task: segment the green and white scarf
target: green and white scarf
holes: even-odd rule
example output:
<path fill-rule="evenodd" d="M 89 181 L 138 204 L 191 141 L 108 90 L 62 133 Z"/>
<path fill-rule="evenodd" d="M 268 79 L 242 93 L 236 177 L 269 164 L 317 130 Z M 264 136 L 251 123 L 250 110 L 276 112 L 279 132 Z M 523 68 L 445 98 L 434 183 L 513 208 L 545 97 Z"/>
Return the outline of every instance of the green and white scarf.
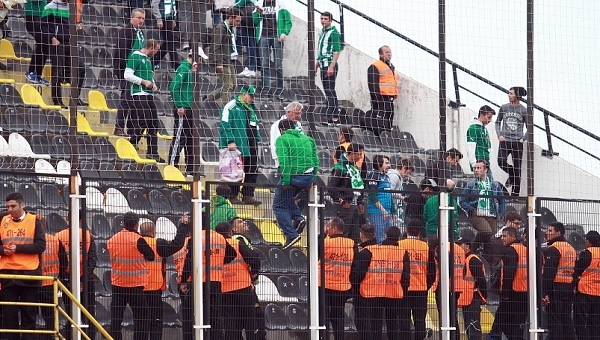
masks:
<path fill-rule="evenodd" d="M 477 212 L 477 216 L 494 216 L 492 208 L 492 198 L 486 197 L 481 197 L 478 199 Z M 477 180 L 479 191 L 479 195 L 484 196 L 488 196 L 492 195 L 492 191 L 491 187 L 492 181 L 487 177 L 485 181 Z"/>

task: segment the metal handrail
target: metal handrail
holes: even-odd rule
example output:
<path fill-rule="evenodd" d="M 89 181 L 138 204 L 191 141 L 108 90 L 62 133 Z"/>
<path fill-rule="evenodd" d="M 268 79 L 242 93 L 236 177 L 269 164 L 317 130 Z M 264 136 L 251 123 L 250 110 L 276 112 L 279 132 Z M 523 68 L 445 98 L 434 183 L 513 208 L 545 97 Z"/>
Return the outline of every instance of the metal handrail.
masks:
<path fill-rule="evenodd" d="M 53 334 L 62 338 L 59 334 L 60 333 L 59 318 L 59 311 L 76 330 L 87 340 L 92 339 L 85 333 L 80 325 L 75 324 L 72 318 L 59 306 L 58 299 L 58 292 L 59 290 L 70 299 L 97 329 L 102 335 L 104 339 L 113 340 L 109 333 L 96 321 L 94 316 L 79 302 L 64 284 L 57 279 L 51 276 L 43 276 L 0 274 L 0 280 L 23 280 L 38 281 L 53 280 L 53 291 L 54 303 L 48 303 L 14 302 L 10 301 L 0 302 L 0 306 L 5 305 L 33 306 L 42 307 L 54 307 L 54 330 L 35 330 L 13 329 L 0 329 L 0 333 L 16 333 L 39 334 Z"/>

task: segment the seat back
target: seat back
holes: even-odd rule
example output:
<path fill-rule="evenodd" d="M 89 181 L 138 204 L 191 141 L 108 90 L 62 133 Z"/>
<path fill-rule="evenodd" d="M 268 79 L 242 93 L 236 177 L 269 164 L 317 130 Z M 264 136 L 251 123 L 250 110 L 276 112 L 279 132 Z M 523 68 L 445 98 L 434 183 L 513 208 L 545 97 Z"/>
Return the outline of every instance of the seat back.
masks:
<path fill-rule="evenodd" d="M 276 273 L 286 273 L 291 272 L 292 267 L 290 262 L 288 258 L 282 250 L 278 248 L 271 248 L 268 253 L 270 264 L 271 262 L 272 271 Z"/>
<path fill-rule="evenodd" d="M 150 213 L 159 215 L 172 214 L 173 210 L 169 201 L 165 195 L 161 192 L 157 190 L 151 190 L 148 196 L 151 207 Z"/>

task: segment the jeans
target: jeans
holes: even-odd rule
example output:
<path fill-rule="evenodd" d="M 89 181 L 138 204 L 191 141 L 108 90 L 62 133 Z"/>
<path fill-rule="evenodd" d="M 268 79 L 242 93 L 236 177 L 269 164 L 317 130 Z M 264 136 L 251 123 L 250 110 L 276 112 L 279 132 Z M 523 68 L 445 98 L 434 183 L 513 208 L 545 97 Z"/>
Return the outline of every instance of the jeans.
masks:
<path fill-rule="evenodd" d="M 255 31 L 254 27 L 249 27 L 241 24 L 238 28 L 238 33 L 236 37 L 238 53 L 241 51 L 241 47 L 245 46 L 247 49 L 244 60 L 245 62 L 245 67 L 252 71 L 257 71 L 256 48 Z"/>
<path fill-rule="evenodd" d="M 375 227 L 376 238 L 379 245 L 385 238 L 385 232 L 388 227 L 394 226 L 394 220 L 390 214 L 390 219 L 385 220 L 383 214 L 370 214 L 369 219 L 370 223 Z"/>
<path fill-rule="evenodd" d="M 30 35 L 32 35 L 35 41 L 35 49 L 33 55 L 31 56 L 31 60 L 28 71 L 29 73 L 33 72 L 40 76 L 42 75 L 43 70 L 46 60 L 49 55 L 49 44 L 43 42 L 44 37 L 42 32 L 41 19 L 38 17 L 25 16 L 25 20 L 26 24 L 26 29 Z"/>
<path fill-rule="evenodd" d="M 326 107 L 326 112 L 327 120 L 331 121 L 334 119 L 339 119 L 338 102 L 337 94 L 335 89 L 338 70 L 337 62 L 334 68 L 334 73 L 331 77 L 327 75 L 327 68 L 322 68 L 320 73 L 327 104 Z"/>
<path fill-rule="evenodd" d="M 499 167 L 509 175 L 508 181 L 512 184 L 512 194 L 516 196 L 520 194 L 523 148 L 523 143 L 516 141 L 508 142 L 510 141 L 501 141 L 499 144 L 498 155 L 497 159 Z M 512 166 L 508 162 L 508 156 L 512 154 Z"/>
<path fill-rule="evenodd" d="M 301 208 L 296 204 L 295 200 L 297 196 L 306 194 L 306 189 L 308 189 L 313 182 L 313 174 L 292 175 L 290 181 L 290 186 L 278 187 L 275 189 L 275 193 L 273 201 L 273 212 L 277 220 L 279 227 L 285 235 L 288 240 L 298 236 L 297 232 L 293 226 L 293 221 L 299 221 L 303 220 L 301 213 Z M 278 184 L 282 185 L 281 179 Z"/>
<path fill-rule="evenodd" d="M 283 57 L 283 51 L 284 43 L 278 41 L 278 37 L 261 37 L 258 44 L 259 52 L 261 63 L 262 89 L 264 92 L 270 89 L 270 70 L 270 49 L 274 50 L 273 51 L 274 62 L 276 71 L 276 88 L 275 93 L 279 93 L 283 91 L 284 86 L 282 61 Z"/>

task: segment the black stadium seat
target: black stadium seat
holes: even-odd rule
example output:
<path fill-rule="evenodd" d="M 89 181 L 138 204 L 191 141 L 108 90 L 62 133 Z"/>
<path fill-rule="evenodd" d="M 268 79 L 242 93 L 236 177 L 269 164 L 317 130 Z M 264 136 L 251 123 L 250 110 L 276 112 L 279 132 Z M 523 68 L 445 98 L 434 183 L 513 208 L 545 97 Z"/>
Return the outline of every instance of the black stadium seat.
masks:
<path fill-rule="evenodd" d="M 48 121 L 46 116 L 40 108 L 29 108 L 26 115 L 27 119 L 28 126 L 26 130 L 32 133 L 46 133 L 48 126 Z"/>
<path fill-rule="evenodd" d="M 77 144 L 78 156 L 79 160 L 91 161 L 95 160 L 95 149 L 93 143 L 91 139 L 88 135 L 80 135 L 76 137 Z"/>
<path fill-rule="evenodd" d="M 142 192 L 136 189 L 132 189 L 128 191 L 127 196 L 127 200 L 131 208 L 135 210 L 143 210 L 149 211 L 153 210 L 148 200 Z"/>
<path fill-rule="evenodd" d="M 101 268 L 110 268 L 110 255 L 105 242 L 96 242 L 97 262 L 97 266 Z"/>
<path fill-rule="evenodd" d="M 48 133 L 53 134 L 65 135 L 69 133 L 69 124 L 67 120 L 60 111 L 55 110 L 51 110 L 46 113 L 48 122 Z"/>
<path fill-rule="evenodd" d="M 113 162 L 117 159 L 116 151 L 114 147 L 106 138 L 102 137 L 98 137 L 94 142 L 95 150 L 95 154 L 98 160 L 102 161 Z"/>
<path fill-rule="evenodd" d="M 31 137 L 31 142 L 30 144 L 34 153 L 39 154 L 48 154 L 52 155 L 55 153 L 54 148 L 49 142 L 46 136 L 40 134 L 36 134 Z"/>
<path fill-rule="evenodd" d="M 94 214 L 92 218 L 91 232 L 97 239 L 102 240 L 108 240 L 114 234 L 110 226 L 110 223 L 107 218 L 104 214 L 98 213 L 100 214 Z"/>
<path fill-rule="evenodd" d="M 171 214 L 173 210 L 169 201 L 165 195 L 161 192 L 157 190 L 152 190 L 149 192 L 148 199 L 151 207 L 148 211 L 152 214 L 161 215 Z"/>
<path fill-rule="evenodd" d="M 109 52 L 107 48 L 102 47 L 98 47 L 93 50 L 92 55 L 93 60 L 92 61 L 92 66 L 96 67 L 107 68 L 111 68 L 112 66 L 113 57 L 111 53 Z"/>
<path fill-rule="evenodd" d="M 52 212 L 53 213 L 49 213 L 46 217 L 46 221 L 48 230 L 51 234 L 54 234 L 68 227 L 68 222 L 60 215 L 58 213 Z"/>
<path fill-rule="evenodd" d="M 21 107 L 25 106 L 19 93 L 16 89 L 12 84 L 0 84 L 0 105 L 4 106 L 17 107 Z"/>
<path fill-rule="evenodd" d="M 201 146 L 201 152 L 202 160 L 205 162 L 219 162 L 219 150 L 215 143 L 209 142 L 204 142 Z"/>
<path fill-rule="evenodd" d="M 26 209 L 28 208 L 34 209 L 43 208 L 36 188 L 31 184 L 26 183 L 22 183 L 19 187 L 18 192 L 23 196 Z"/>
<path fill-rule="evenodd" d="M 21 113 L 15 108 L 11 107 L 5 109 L 2 113 L 2 126 L 3 130 L 10 132 L 15 132 L 20 133 L 26 131 L 28 128 L 25 115 Z"/>
<path fill-rule="evenodd" d="M 142 172 L 146 180 L 156 181 L 160 181 L 164 179 L 163 178 L 158 167 L 154 164 L 145 164 L 142 169 Z"/>
<path fill-rule="evenodd" d="M 126 163 L 122 166 L 121 171 L 121 173 L 124 180 L 140 181 L 139 182 L 140 186 L 144 181 L 144 177 L 142 173 L 137 169 L 137 165 L 134 163 Z"/>
<path fill-rule="evenodd" d="M 265 324 L 267 329 L 272 330 L 287 330 L 289 321 L 284 311 L 277 305 L 273 303 L 269 303 L 265 308 Z"/>
<path fill-rule="evenodd" d="M 191 213 L 191 200 L 185 196 L 182 192 L 178 191 L 173 191 L 170 195 L 170 199 L 171 205 L 173 209 L 173 213 L 177 215 L 183 215 L 183 213 Z"/>
<path fill-rule="evenodd" d="M 68 139 L 64 136 L 54 136 L 52 140 L 52 146 L 55 152 L 52 157 L 62 160 L 70 160 L 72 152 L 70 143 Z"/>
<path fill-rule="evenodd" d="M 308 299 L 308 294 L 309 288 L 308 277 L 304 275 L 299 278 L 298 285 L 299 289 L 299 293 L 298 297 L 299 301 L 307 301 Z"/>
<path fill-rule="evenodd" d="M 294 248 L 290 250 L 289 256 L 290 260 L 293 270 L 293 272 L 300 273 L 307 273 L 308 261 L 306 254 L 301 250 L 297 248 Z"/>
<path fill-rule="evenodd" d="M 309 320 L 307 315 L 304 309 L 300 306 L 296 304 L 289 304 L 286 308 L 286 313 L 288 317 L 289 322 L 288 327 L 291 330 L 304 330 L 308 329 L 309 324 Z"/>
<path fill-rule="evenodd" d="M 288 273 L 292 271 L 292 267 L 290 262 L 288 258 L 282 250 L 278 248 L 271 248 L 269 251 L 269 260 L 271 264 L 273 273 Z"/>
<path fill-rule="evenodd" d="M 42 204 L 45 208 L 49 208 L 55 210 L 68 210 L 68 206 L 64 200 L 59 189 L 53 184 L 43 184 L 41 188 L 41 198 Z"/>
<path fill-rule="evenodd" d="M 292 280 L 290 277 L 282 275 L 277 278 L 277 288 L 279 293 L 282 297 L 286 297 L 297 298 L 299 295 L 300 291 L 298 286 L 298 282 Z"/>

